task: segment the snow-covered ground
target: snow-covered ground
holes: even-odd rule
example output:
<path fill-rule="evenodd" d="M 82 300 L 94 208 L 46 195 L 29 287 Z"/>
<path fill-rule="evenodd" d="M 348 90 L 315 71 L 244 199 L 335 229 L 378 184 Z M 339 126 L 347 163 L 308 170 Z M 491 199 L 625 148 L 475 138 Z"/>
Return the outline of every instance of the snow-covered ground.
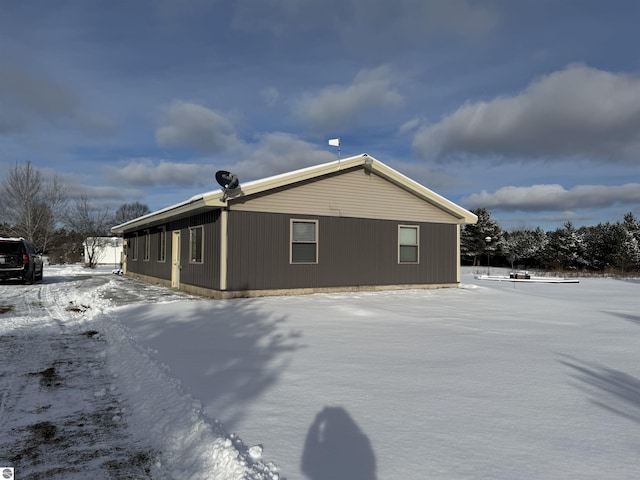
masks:
<path fill-rule="evenodd" d="M 636 479 L 640 467 L 640 281 L 580 278 L 580 284 L 534 284 L 485 281 L 466 271 L 461 289 L 331 294 L 217 301 L 192 297 L 104 272 L 91 275 L 81 268 L 47 268 L 42 285 L 0 285 L 0 466 L 15 466 L 17 478 L 79 478 L 270 479 L 350 480 L 379 479 Z"/>
<path fill-rule="evenodd" d="M 96 271 L 75 267 L 46 267 L 44 282 L 28 286 L 16 283 L 0 284 L 0 467 L 13 467 L 16 479 L 191 479 L 278 480 L 276 465 L 261 461 L 261 448 L 245 446 L 237 436 L 228 433 L 220 423 L 205 416 L 198 401 L 184 392 L 179 380 L 165 366 L 150 358 L 146 349 L 137 343 L 120 321 L 118 305 L 127 304 L 157 306 L 176 301 L 199 303 L 196 299 L 111 274 L 109 268 Z"/>

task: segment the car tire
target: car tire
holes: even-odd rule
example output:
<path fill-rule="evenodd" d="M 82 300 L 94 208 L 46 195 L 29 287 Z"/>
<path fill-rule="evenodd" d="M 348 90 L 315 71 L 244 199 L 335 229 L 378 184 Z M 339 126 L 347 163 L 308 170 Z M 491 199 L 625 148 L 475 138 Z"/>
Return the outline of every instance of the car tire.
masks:
<path fill-rule="evenodd" d="M 32 285 L 34 282 L 35 272 L 31 271 L 24 275 L 23 279 L 23 283 L 28 285 Z"/>

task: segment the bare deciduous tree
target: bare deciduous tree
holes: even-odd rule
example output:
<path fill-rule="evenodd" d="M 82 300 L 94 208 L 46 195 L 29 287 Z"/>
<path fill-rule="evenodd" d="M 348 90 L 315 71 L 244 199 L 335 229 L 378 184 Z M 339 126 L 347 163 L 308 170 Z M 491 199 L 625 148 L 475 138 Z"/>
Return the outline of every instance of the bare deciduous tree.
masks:
<path fill-rule="evenodd" d="M 112 224 L 113 216 L 108 206 L 101 207 L 94 204 L 85 196 L 80 196 L 68 210 L 66 214 L 66 222 L 71 231 L 77 232 L 85 240 L 87 256 L 84 261 L 90 268 L 94 268 L 100 260 L 100 254 L 109 243 L 110 228 Z"/>
<path fill-rule="evenodd" d="M 50 181 L 45 181 L 40 171 L 35 168 L 29 161 L 26 164 L 16 164 L 9 172 L 7 177 L 0 186 L 0 207 L 5 228 L 13 235 L 26 238 L 36 245 L 40 250 L 46 250 L 52 234 L 55 229 L 66 201 L 66 189 L 56 176 Z"/>
<path fill-rule="evenodd" d="M 114 218 L 114 224 L 119 225 L 128 222 L 128 221 L 150 213 L 149 207 L 146 205 L 139 202 L 134 202 L 132 203 L 126 203 L 122 205 L 116 210 Z"/>

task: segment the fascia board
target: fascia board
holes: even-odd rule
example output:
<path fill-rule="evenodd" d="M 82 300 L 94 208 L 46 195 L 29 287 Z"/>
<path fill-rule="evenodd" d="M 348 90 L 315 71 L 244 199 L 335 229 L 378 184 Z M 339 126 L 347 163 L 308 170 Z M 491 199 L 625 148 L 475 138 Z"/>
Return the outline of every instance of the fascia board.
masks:
<path fill-rule="evenodd" d="M 460 223 L 477 223 L 477 216 L 400 173 L 365 153 L 355 156 L 336 160 L 331 162 L 273 176 L 241 184 L 239 193 L 222 201 L 223 193 L 221 189 L 194 196 L 185 202 L 160 210 L 111 228 L 111 231 L 117 234 L 169 220 L 181 215 L 193 213 L 199 209 L 216 208 L 225 208 L 236 198 L 240 198 L 279 188 L 330 174 L 340 170 L 357 167 L 362 165 L 426 201 L 441 208 L 460 220 Z"/>
<path fill-rule="evenodd" d="M 342 169 L 349 168 L 363 164 L 367 157 L 366 153 L 357 156 L 351 157 L 274 176 L 241 184 L 238 196 L 247 196 L 303 181 L 331 173 Z M 198 209 L 215 208 L 225 208 L 234 197 L 222 201 L 223 191 L 219 189 L 194 196 L 186 201 L 146 215 L 111 228 L 112 233 L 119 234 L 145 226 L 169 220 L 182 215 L 192 213 Z"/>
<path fill-rule="evenodd" d="M 110 228 L 112 233 L 121 234 L 127 231 L 134 230 L 141 227 L 159 223 L 169 220 L 182 215 L 192 213 L 196 210 L 207 207 L 202 195 L 193 197 L 189 200 L 146 215 L 132 220 L 128 222 Z"/>

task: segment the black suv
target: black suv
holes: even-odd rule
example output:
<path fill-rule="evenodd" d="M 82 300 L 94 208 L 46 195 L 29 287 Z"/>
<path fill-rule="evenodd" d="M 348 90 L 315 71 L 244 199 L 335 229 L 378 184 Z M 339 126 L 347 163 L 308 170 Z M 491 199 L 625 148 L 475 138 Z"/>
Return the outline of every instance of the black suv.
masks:
<path fill-rule="evenodd" d="M 32 244 L 23 238 L 4 238 L 0 237 L 0 279 L 6 279 L 15 278 L 19 279 L 24 283 L 32 283 L 43 278 L 43 260 Z"/>

